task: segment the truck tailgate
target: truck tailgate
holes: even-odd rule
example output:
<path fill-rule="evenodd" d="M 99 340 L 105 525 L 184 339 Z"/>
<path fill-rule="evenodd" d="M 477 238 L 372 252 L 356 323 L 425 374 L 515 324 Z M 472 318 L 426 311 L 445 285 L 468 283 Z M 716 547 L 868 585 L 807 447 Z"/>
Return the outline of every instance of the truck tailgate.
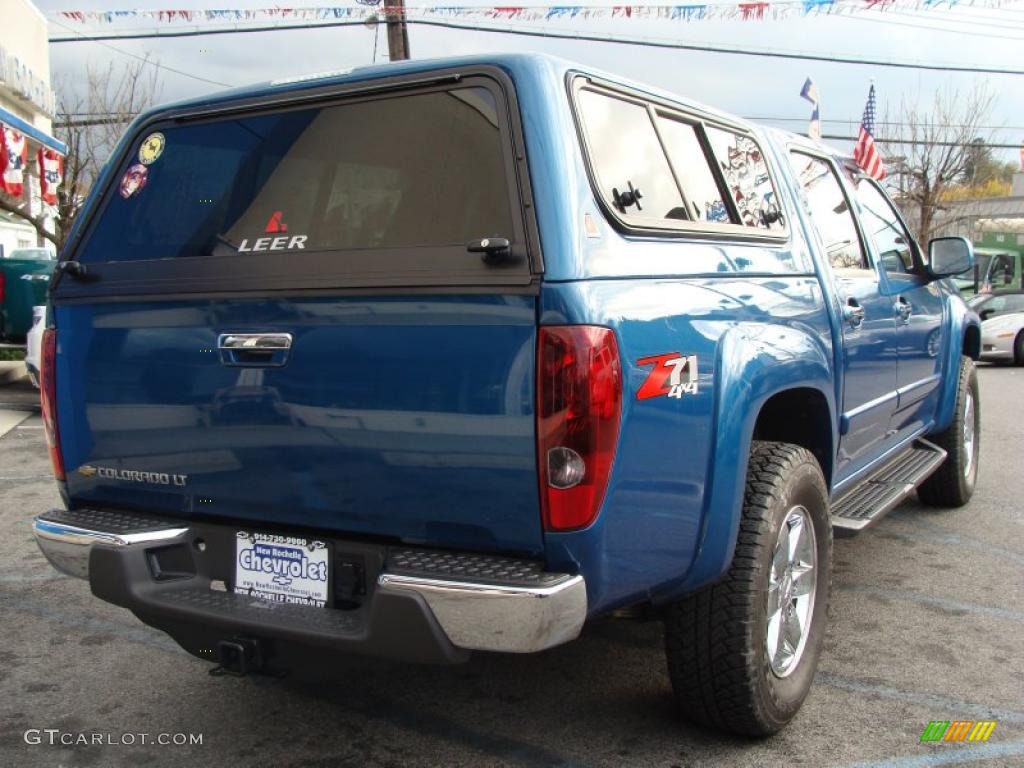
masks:
<path fill-rule="evenodd" d="M 78 502 L 195 516 L 241 519 L 275 525 L 325 529 L 476 550 L 536 553 L 542 548 L 534 435 L 535 309 L 532 295 L 480 295 L 75 305 L 59 308 L 58 397 L 69 494 Z M 217 343 L 221 334 L 290 333 L 293 340 L 286 359 L 238 365 Z"/>

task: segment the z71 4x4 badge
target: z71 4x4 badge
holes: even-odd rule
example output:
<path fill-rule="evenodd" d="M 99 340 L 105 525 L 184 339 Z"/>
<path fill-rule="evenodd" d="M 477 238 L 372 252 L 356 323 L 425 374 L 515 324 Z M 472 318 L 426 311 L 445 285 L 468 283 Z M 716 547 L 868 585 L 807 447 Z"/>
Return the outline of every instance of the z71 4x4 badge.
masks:
<path fill-rule="evenodd" d="M 643 400 L 664 396 L 681 399 L 684 394 L 698 394 L 698 360 L 696 355 L 687 356 L 674 352 L 642 358 L 636 361 L 638 366 L 653 366 L 642 386 L 637 392 L 637 400 Z"/>

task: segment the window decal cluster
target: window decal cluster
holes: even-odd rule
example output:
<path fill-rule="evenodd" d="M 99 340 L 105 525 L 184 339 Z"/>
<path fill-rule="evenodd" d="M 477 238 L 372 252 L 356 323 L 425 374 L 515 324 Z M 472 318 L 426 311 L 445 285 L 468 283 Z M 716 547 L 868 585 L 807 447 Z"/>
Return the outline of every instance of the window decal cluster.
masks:
<path fill-rule="evenodd" d="M 766 162 L 757 144 L 747 136 L 709 127 L 708 133 L 734 203 L 745 226 L 780 230 L 782 217 Z"/>

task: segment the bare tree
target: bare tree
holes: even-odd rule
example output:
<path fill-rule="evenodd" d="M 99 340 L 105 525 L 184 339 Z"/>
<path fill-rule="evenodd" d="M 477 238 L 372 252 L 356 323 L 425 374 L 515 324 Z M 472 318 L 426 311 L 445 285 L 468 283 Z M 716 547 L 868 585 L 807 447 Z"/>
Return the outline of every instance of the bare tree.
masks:
<path fill-rule="evenodd" d="M 890 163 L 890 181 L 900 198 L 900 203 L 911 224 L 915 226 L 919 242 L 927 243 L 936 231 L 953 222 L 956 216 L 943 202 L 949 198 L 949 191 L 964 180 L 976 158 L 978 142 L 987 143 L 991 135 L 982 129 L 990 113 L 996 97 L 986 84 L 979 84 L 966 93 L 951 88 L 935 92 L 932 104 L 926 107 L 904 100 L 900 104 L 898 120 L 884 122 L 895 124 L 896 135 L 884 137 L 891 141 L 886 147 L 886 154 L 899 158 L 899 162 Z"/>
<path fill-rule="evenodd" d="M 131 120 L 158 100 L 161 89 L 157 68 L 147 55 L 144 60 L 116 65 L 109 61 L 105 67 L 97 67 L 90 63 L 85 67 L 85 79 L 64 77 L 56 79 L 58 111 L 55 127 L 56 136 L 68 145 L 63 182 L 58 192 L 58 244 L 62 245 L 87 195 Z"/>

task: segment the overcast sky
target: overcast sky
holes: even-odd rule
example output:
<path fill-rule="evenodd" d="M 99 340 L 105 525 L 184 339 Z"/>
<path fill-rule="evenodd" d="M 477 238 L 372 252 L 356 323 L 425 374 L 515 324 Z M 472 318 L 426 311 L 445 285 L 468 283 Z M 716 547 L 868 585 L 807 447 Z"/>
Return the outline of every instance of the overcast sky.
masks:
<path fill-rule="evenodd" d="M 852 120 L 850 125 L 825 124 L 826 133 L 855 133 L 871 79 L 876 83 L 880 115 L 895 114 L 901 99 L 931 101 L 936 89 L 950 87 L 967 92 L 983 81 L 996 93 L 996 103 L 986 123 L 1005 127 L 994 134 L 993 142 L 1024 142 L 1024 76 L 967 74 L 689 52 L 593 42 L 556 40 L 414 26 L 408 30 L 413 58 L 484 52 L 528 50 L 551 53 L 647 82 L 742 116 L 796 118 L 802 122 L 774 123 L 803 133 L 811 106 L 798 96 L 805 78 L 811 75 L 821 92 L 823 117 Z M 688 23 L 638 20 L 597 20 L 566 22 L 523 22 L 530 27 L 676 40 L 681 42 L 917 62 L 1021 68 L 1024 63 L 1024 3 L 1008 0 L 1000 11 L 974 7 L 798 18 L 779 21 L 705 21 Z M 156 40 L 64 43 L 50 45 L 53 75 L 79 72 L 86 61 L 128 60 L 120 51 L 154 56 L 161 64 L 230 85 L 367 64 L 373 60 L 375 31 L 361 27 L 301 30 Z M 42 10 L 261 8 L 274 6 L 355 5 L 354 0 L 296 0 L 293 4 L 253 0 L 123 0 L 34 0 Z M 166 70 L 162 72 L 163 100 L 172 100 L 216 90 L 220 87 Z M 65 27 L 51 23 L 51 35 L 67 35 L 70 29 L 86 33 L 90 27 L 64 21 Z M 446 0 L 439 5 L 505 5 L 474 0 Z M 376 61 L 386 61 L 386 37 L 381 26 Z M 120 26 L 152 29 L 157 24 L 136 19 Z M 1018 152 L 1004 149 L 999 156 L 1016 161 Z M 407 0 L 408 5 L 434 4 Z M 102 24 L 103 31 L 120 28 Z"/>

